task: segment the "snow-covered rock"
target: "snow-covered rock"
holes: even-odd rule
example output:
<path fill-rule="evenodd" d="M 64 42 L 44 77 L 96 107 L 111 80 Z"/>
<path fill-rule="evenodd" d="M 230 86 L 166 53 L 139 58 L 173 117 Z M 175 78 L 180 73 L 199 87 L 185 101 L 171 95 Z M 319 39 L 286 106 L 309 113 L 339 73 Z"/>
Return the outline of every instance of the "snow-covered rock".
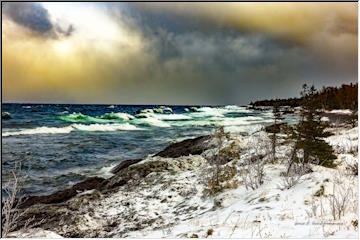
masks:
<path fill-rule="evenodd" d="M 358 128 L 348 129 L 344 127 L 331 129 L 334 135 L 325 140 L 335 149 L 339 164 L 336 170 L 315 165 L 310 166 L 312 171 L 302 176 L 296 185 L 284 189 L 284 178 L 283 174 L 286 170 L 285 162 L 291 149 L 290 145 L 283 144 L 277 148 L 278 163 L 265 164 L 264 171 L 265 177 L 262 185 L 254 190 L 245 188 L 240 173 L 234 177 L 239 183 L 236 189 L 226 189 L 215 197 L 204 196 L 204 190 L 211 165 L 208 160 L 217 154 L 216 149 L 205 150 L 201 155 L 182 156 L 174 158 L 151 156 L 130 166 L 127 172 L 130 176 L 125 184 L 113 184 L 114 187 L 100 193 L 88 192 L 81 194 L 60 205 L 51 205 L 55 213 L 64 217 L 63 221 L 53 223 L 51 230 L 63 236 L 98 237 L 165 238 L 186 238 L 190 237 L 213 238 L 320 238 L 328 237 L 343 238 L 357 238 L 358 234 L 356 224 L 358 220 L 358 177 L 347 172 L 347 166 L 358 161 L 357 149 L 358 143 Z M 237 168 L 241 168 L 246 161 L 255 153 L 266 153 L 269 140 L 267 133 L 262 131 L 249 136 L 232 135 L 231 141 L 225 141 L 225 146 L 236 145 L 241 153 L 240 159 L 236 159 Z M 334 220 L 331 210 L 331 199 L 340 198 L 346 194 L 344 213 Z M 38 213 L 49 209 L 48 206 L 39 205 L 34 207 Z M 121 170 L 118 174 L 118 180 L 124 179 Z M 88 196 L 92 196 L 91 202 Z"/>
<path fill-rule="evenodd" d="M 24 231 L 18 231 L 10 233 L 8 236 L 10 238 L 16 237 L 17 238 L 57 238 L 63 238 L 63 237 L 54 232 L 47 230 L 46 230 L 39 228 L 35 228 L 31 229 L 28 229 Z"/>

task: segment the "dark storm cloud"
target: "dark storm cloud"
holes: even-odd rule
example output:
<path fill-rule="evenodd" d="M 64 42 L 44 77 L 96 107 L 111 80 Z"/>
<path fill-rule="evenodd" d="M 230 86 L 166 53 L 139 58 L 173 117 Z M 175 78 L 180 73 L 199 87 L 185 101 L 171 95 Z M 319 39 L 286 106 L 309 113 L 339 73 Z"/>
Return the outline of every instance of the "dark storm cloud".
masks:
<path fill-rule="evenodd" d="M 157 55 L 160 63 L 157 70 L 162 73 L 153 78 L 160 78 L 163 76 L 169 76 L 169 72 L 176 72 L 172 76 L 162 80 L 167 85 L 169 89 L 178 89 L 178 92 L 193 94 L 193 98 L 201 99 L 202 103 L 221 104 L 245 104 L 255 95 L 261 94 L 262 96 L 291 95 L 298 93 L 287 89 L 278 88 L 278 84 L 285 82 L 300 86 L 305 79 L 301 78 L 301 72 L 299 67 L 306 68 L 308 74 L 315 70 L 312 66 L 314 60 L 310 57 L 302 57 L 307 53 L 303 49 L 279 43 L 272 40 L 261 35 L 237 34 L 226 34 L 222 33 L 212 34 L 203 34 L 195 32 L 172 36 L 172 45 L 176 47 L 179 54 L 175 57 L 170 59 L 163 59 L 162 54 Z M 161 47 L 161 44 L 152 45 L 154 52 Z M 186 78 L 184 72 L 188 72 Z M 248 88 L 248 92 L 243 90 Z M 176 79 L 173 81 L 168 79 Z"/>
<path fill-rule="evenodd" d="M 353 81 L 353 72 L 345 74 L 336 67 L 335 60 L 328 58 L 325 63 L 321 56 L 314 54 L 312 50 L 294 41 L 283 40 L 262 32 L 241 31 L 237 28 L 223 27 L 220 23 L 211 25 L 194 17 L 187 18 L 182 15 L 173 14 L 165 11 L 161 13 L 139 8 L 132 4 L 128 5 L 124 4 L 118 5 L 114 4 L 107 9 L 111 15 L 120 22 L 126 22 L 132 29 L 136 29 L 143 38 L 144 45 L 143 58 L 152 59 L 143 64 L 141 70 L 136 66 L 136 78 L 127 80 L 126 87 L 127 93 L 123 93 L 124 98 L 119 101 L 124 101 L 136 95 L 136 103 L 148 102 L 155 103 L 190 104 L 246 104 L 259 98 L 293 97 L 299 95 L 298 91 L 303 83 L 314 83 L 318 87 L 336 83 Z M 121 78 L 118 89 L 125 86 L 125 79 Z M 124 74 L 118 72 L 119 76 Z"/>
<path fill-rule="evenodd" d="M 45 33 L 49 32 L 53 29 L 53 25 L 49 19 L 49 15 L 47 10 L 43 8 L 40 4 L 36 3 L 15 2 L 13 3 L 9 3 L 5 4 L 4 8 L 4 12 L 15 22 L 34 31 L 41 33 Z"/>
<path fill-rule="evenodd" d="M 2 5 L 4 14 L 17 24 L 24 27 L 28 29 L 32 32 L 45 37 L 52 37 L 69 36 L 73 33 L 74 29 L 73 25 L 71 25 L 66 29 L 64 29 L 57 24 L 53 24 L 50 19 L 50 16 L 48 12 L 42 5 L 38 3 L 28 2 L 7 2 Z"/>
<path fill-rule="evenodd" d="M 298 94 L 297 89 L 315 70 L 314 61 L 305 50 L 288 44 L 279 43 L 260 34 L 251 34 L 223 32 L 213 33 L 204 33 L 192 31 L 179 34 L 162 29 L 146 35 L 148 44 L 145 50 L 146 56 L 152 56 L 152 60 L 147 67 L 138 71 L 138 77 L 133 86 L 127 86 L 127 90 L 137 96 L 135 101 L 142 102 L 151 100 L 155 103 L 164 103 L 164 99 L 173 104 L 245 104 L 261 96 L 271 97 L 286 96 L 293 96 Z M 306 69 L 306 73 L 302 73 L 301 69 Z M 123 86 L 123 81 L 119 83 Z M 134 82 L 129 80 L 130 84 Z"/>

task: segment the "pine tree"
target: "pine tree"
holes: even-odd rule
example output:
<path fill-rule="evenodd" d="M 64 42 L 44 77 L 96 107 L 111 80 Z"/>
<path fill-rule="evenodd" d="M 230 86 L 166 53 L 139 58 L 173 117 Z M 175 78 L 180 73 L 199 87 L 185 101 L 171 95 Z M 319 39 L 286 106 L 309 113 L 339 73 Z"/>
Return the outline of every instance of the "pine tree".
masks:
<path fill-rule="evenodd" d="M 282 119 L 281 113 L 279 109 L 279 105 L 277 104 L 276 103 L 273 107 L 274 122 L 273 127 L 271 130 L 272 133 L 270 139 L 271 137 L 272 155 L 272 161 L 275 162 L 276 160 L 276 147 L 277 133 L 281 132 L 280 131 L 280 123 L 283 118 Z"/>
<path fill-rule="evenodd" d="M 325 131 L 325 129 L 329 124 L 320 120 L 319 103 L 314 97 L 316 93 L 316 90 L 314 86 L 309 88 L 305 83 L 301 92 L 302 100 L 302 106 L 300 116 L 301 118 L 299 122 L 295 127 L 294 136 L 296 140 L 294 153 L 301 148 L 303 151 L 303 156 L 302 163 L 316 163 L 325 167 L 336 167 L 333 161 L 336 157 L 333 152 L 332 148 L 323 138 L 327 137 L 331 135 L 329 132 Z M 289 170 L 293 162 L 296 161 L 296 155 L 297 154 L 293 154 L 291 162 L 289 166 Z"/>
<path fill-rule="evenodd" d="M 358 110 L 357 101 L 353 103 L 351 109 L 351 115 L 350 115 L 348 120 L 347 123 L 349 123 L 353 128 L 356 127 L 358 119 Z"/>

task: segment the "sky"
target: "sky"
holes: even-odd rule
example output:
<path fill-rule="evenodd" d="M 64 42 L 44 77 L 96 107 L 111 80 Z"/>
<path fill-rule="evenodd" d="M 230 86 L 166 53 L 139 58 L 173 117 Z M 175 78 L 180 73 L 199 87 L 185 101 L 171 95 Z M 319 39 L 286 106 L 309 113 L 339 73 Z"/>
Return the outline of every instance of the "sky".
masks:
<path fill-rule="evenodd" d="M 356 3 L 190 3 L 103 3 L 49 2 L 45 3 L 7 2 L 2 4 L 2 96 L 4 102 L 43 103 L 143 104 L 194 105 L 218 105 L 231 104 L 244 105 L 255 100 L 273 98 L 297 97 L 303 83 L 313 84 L 317 87 L 340 85 L 344 83 L 357 82 L 357 32 L 358 12 Z"/>

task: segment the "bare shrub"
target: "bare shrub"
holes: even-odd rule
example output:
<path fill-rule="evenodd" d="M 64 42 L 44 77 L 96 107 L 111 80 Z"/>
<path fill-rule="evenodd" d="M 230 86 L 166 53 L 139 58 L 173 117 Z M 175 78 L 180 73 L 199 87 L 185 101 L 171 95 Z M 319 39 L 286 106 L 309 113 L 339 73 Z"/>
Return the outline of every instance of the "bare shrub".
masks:
<path fill-rule="evenodd" d="M 172 232 L 174 228 L 174 225 L 170 223 L 165 226 L 164 227 L 162 230 L 162 232 L 164 236 L 166 235 L 170 235 Z"/>
<path fill-rule="evenodd" d="M 265 174 L 264 171 L 264 167 L 268 162 L 270 154 L 269 148 L 270 149 L 269 143 L 262 139 L 257 142 L 253 144 L 254 148 L 250 153 L 250 158 L 245 159 L 243 167 L 241 171 L 241 177 L 244 184 L 247 190 L 249 189 L 256 190 L 259 186 L 263 184 Z"/>
<path fill-rule="evenodd" d="M 223 127 L 221 127 L 215 131 L 214 136 L 217 143 L 217 147 L 213 154 L 213 160 L 214 166 L 210 170 L 205 182 L 206 188 L 204 189 L 205 193 L 214 196 L 225 188 L 233 188 L 237 186 L 237 181 L 235 180 L 230 181 L 236 175 L 237 171 L 236 163 L 237 163 L 236 159 L 239 158 L 239 150 L 236 146 L 235 141 L 225 147 L 225 142 L 231 141 L 230 134 L 225 132 Z M 224 164 L 232 160 L 232 163 L 224 165 Z"/>
<path fill-rule="evenodd" d="M 27 176 L 21 173 L 21 162 L 16 162 L 13 169 L 11 171 L 11 176 L 9 179 L 4 185 L 2 189 L 6 195 L 6 197 L 2 203 L 2 235 L 0 235 L 4 238 L 8 237 L 10 232 L 17 231 L 17 237 L 23 237 L 27 235 L 24 235 L 28 230 L 41 224 L 45 221 L 43 220 L 39 221 L 35 221 L 35 217 L 30 217 L 25 220 L 24 219 L 29 210 L 25 209 L 21 209 L 20 207 L 24 201 L 24 197 L 20 196 L 22 190 L 23 182 Z"/>
<path fill-rule="evenodd" d="M 343 149 L 343 153 L 348 153 L 353 155 L 354 156 L 358 156 L 358 148 L 357 143 L 356 145 L 353 141 L 353 138 L 349 135 L 347 135 L 346 140 L 348 141 L 344 141 L 344 145 L 345 145 Z"/>
<path fill-rule="evenodd" d="M 247 190 L 250 188 L 253 190 L 257 189 L 261 184 L 263 184 L 265 160 L 260 156 L 253 156 L 248 162 L 246 166 L 244 166 L 243 170 L 242 168 L 241 177 L 245 186 Z"/>
<path fill-rule="evenodd" d="M 333 192 L 329 197 L 328 199 L 332 216 L 334 220 L 340 220 L 342 215 L 343 216 L 344 216 L 346 211 L 349 206 L 350 202 L 350 197 L 352 196 L 353 192 L 351 187 L 343 185 L 341 179 L 341 175 L 339 175 L 339 176 L 333 184 Z"/>
<path fill-rule="evenodd" d="M 238 180 L 236 179 L 229 181 L 224 184 L 224 188 L 230 189 L 234 189 L 238 188 L 239 184 Z"/>
<path fill-rule="evenodd" d="M 283 190 L 292 188 L 294 186 L 300 182 L 302 176 L 310 172 L 311 172 L 310 164 L 308 162 L 304 162 L 302 158 L 297 158 L 296 154 L 295 156 L 293 155 L 297 153 L 293 151 L 291 152 L 291 156 L 287 159 L 289 159 L 287 163 L 287 172 L 283 173 L 282 180 L 282 181 L 278 187 L 279 189 Z M 298 160 L 294 161 L 294 159 L 295 158 Z"/>
<path fill-rule="evenodd" d="M 22 202 L 22 198 L 17 198 L 21 190 L 21 184 L 24 177 L 20 177 L 21 167 L 21 163 L 15 163 L 13 170 L 11 172 L 11 176 L 9 180 L 4 185 L 2 189 L 6 195 L 5 199 L 2 203 L 2 237 L 6 238 L 10 232 L 15 231 L 18 227 L 18 222 L 22 216 L 26 215 L 26 210 L 20 210 L 19 207 Z M 25 224 L 22 230 L 25 230 L 33 219 L 29 219 Z"/>
<path fill-rule="evenodd" d="M 354 176 L 358 176 L 358 162 L 356 162 L 352 164 L 348 164 L 346 168 L 350 173 L 350 174 Z"/>
<path fill-rule="evenodd" d="M 299 183 L 301 176 L 296 174 L 295 175 L 291 175 L 283 176 L 280 185 L 277 187 L 282 190 L 293 188 L 292 187 Z"/>
<path fill-rule="evenodd" d="M 220 166 L 218 170 L 218 174 L 216 179 L 214 172 L 215 172 L 213 167 L 210 171 L 210 173 L 206 179 L 206 183 L 205 181 L 206 186 L 204 190 L 205 194 L 207 195 L 214 196 L 225 189 L 226 188 L 237 188 L 238 184 L 237 180 L 232 178 L 237 174 L 236 161 L 232 161 L 231 165 Z"/>

